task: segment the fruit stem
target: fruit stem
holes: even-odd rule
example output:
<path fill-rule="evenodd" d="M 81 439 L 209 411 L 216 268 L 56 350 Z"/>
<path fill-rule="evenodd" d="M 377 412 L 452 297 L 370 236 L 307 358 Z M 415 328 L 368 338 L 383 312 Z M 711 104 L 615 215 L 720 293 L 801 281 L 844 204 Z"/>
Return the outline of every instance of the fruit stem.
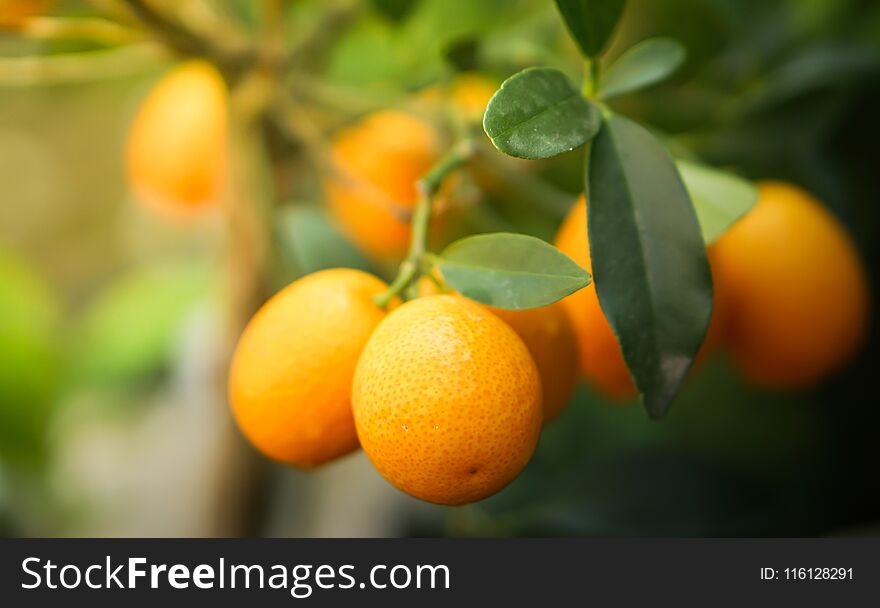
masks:
<path fill-rule="evenodd" d="M 402 292 L 416 280 L 423 268 L 422 259 L 428 252 L 428 235 L 433 212 L 434 199 L 444 180 L 450 173 L 470 160 L 475 153 L 475 141 L 469 138 L 460 141 L 417 182 L 418 198 L 411 221 L 412 234 L 408 253 L 406 258 L 401 265 L 397 276 L 387 291 L 375 298 L 376 304 L 382 308 L 387 307 L 391 300 Z"/>

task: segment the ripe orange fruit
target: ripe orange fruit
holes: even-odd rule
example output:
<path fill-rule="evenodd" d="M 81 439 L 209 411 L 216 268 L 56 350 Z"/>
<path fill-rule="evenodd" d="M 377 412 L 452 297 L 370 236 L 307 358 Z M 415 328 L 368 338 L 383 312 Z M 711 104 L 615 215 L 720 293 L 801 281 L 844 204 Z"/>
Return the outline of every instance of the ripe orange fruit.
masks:
<path fill-rule="evenodd" d="M 510 326 L 524 342 L 536 365 L 542 383 L 543 419 L 544 425 L 558 416 L 570 400 L 578 378 L 578 348 L 573 328 L 562 302 L 557 302 L 547 306 L 523 310 L 509 310 L 485 306 Z M 434 280 L 424 275 L 419 281 L 419 294 L 423 296 L 439 294 L 440 290 Z M 435 267 L 434 274 L 441 279 L 441 273 Z"/>
<path fill-rule="evenodd" d="M 387 285 L 372 275 L 354 269 L 331 269 L 314 273 L 294 282 L 270 299 L 253 317 L 241 336 L 233 357 L 229 380 L 229 396 L 235 419 L 249 441 L 270 458 L 300 467 L 313 467 L 355 450 L 358 443 L 351 411 L 351 384 L 357 360 L 366 341 L 386 313 L 373 303 L 373 297 L 387 289 Z"/>
<path fill-rule="evenodd" d="M 353 385 L 353 409 L 358 436 L 366 453 L 381 474 L 399 489 L 421 499 L 440 504 L 462 504 L 482 499 L 502 489 L 524 468 L 536 447 L 542 423 L 541 385 L 537 369 L 524 343 L 507 324 L 478 304 L 456 295 L 434 295 L 411 300 L 388 315 L 371 336 L 358 363 Z"/>
<path fill-rule="evenodd" d="M 613 399 L 622 400 L 632 397 L 636 392 L 615 335 L 600 306 L 594 284 L 590 285 L 568 296 L 562 300 L 574 328 L 580 355 L 581 372 L 593 386 L 606 396 Z M 586 270 L 591 271 L 591 261 L 587 231 L 587 208 L 583 195 L 572 208 L 559 230 L 554 245 Z"/>
<path fill-rule="evenodd" d="M 37 16 L 45 12 L 54 4 L 54 0 L 0 0 L 0 28 L 16 28 L 21 26 L 29 19 Z"/>
<path fill-rule="evenodd" d="M 543 402 L 543 419 L 545 424 L 558 416 L 570 400 L 579 376 L 578 347 L 574 331 L 563 304 L 558 302 L 547 306 L 523 310 L 507 310 L 490 307 L 490 310 L 510 326 L 523 341 L 533 358 L 541 379 Z"/>
<path fill-rule="evenodd" d="M 864 267 L 854 244 L 836 218 L 808 193 L 793 185 L 780 182 L 759 183 L 760 196 L 756 207 L 719 239 L 713 247 L 712 257 L 721 292 L 727 300 L 728 317 L 726 340 L 732 359 L 746 377 L 758 384 L 775 388 L 796 388 L 809 386 L 840 367 L 856 350 L 866 335 L 869 316 L 869 291 Z"/>
<path fill-rule="evenodd" d="M 432 126 L 410 114 L 394 110 L 376 112 L 339 133 L 333 142 L 333 162 L 338 174 L 325 181 L 325 190 L 331 213 L 354 242 L 369 255 L 380 260 L 397 260 L 405 254 L 410 240 L 410 216 L 418 198 L 416 183 L 437 161 L 442 151 L 441 138 Z"/>
<path fill-rule="evenodd" d="M 127 150 L 127 166 L 129 182 L 136 195 L 147 205 L 173 216 L 185 216 L 219 203 L 226 169 L 228 93 L 222 77 L 212 65 L 203 61 L 191 61 L 178 66 L 155 86 L 139 110 L 130 131 Z"/>

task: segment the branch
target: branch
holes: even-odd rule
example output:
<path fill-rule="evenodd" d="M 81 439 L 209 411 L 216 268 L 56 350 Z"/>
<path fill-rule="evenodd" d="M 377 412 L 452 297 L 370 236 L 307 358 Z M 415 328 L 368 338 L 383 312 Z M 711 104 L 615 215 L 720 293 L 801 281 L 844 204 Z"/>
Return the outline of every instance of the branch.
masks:
<path fill-rule="evenodd" d="M 433 201 L 446 176 L 470 160 L 474 154 L 475 146 L 473 140 L 465 139 L 452 148 L 447 155 L 440 159 L 417 183 L 419 194 L 412 220 L 412 233 L 409 251 L 407 257 L 401 265 L 398 275 L 387 291 L 375 298 L 376 304 L 383 308 L 387 307 L 391 300 L 412 284 L 421 270 L 423 259 L 427 252 L 428 234 L 433 213 Z"/>
<path fill-rule="evenodd" d="M 120 45 L 140 41 L 144 39 L 139 31 L 118 24 L 106 19 L 96 18 L 76 18 L 36 17 L 26 21 L 16 32 L 28 38 L 50 40 L 85 40 L 107 45 Z"/>
<path fill-rule="evenodd" d="M 238 49 L 201 35 L 180 22 L 159 11 L 146 0 L 123 0 L 134 16 L 168 47 L 179 54 L 204 58 L 216 63 L 221 70 L 229 76 L 237 76 L 242 69 L 256 58 L 257 53 L 252 49 Z"/>

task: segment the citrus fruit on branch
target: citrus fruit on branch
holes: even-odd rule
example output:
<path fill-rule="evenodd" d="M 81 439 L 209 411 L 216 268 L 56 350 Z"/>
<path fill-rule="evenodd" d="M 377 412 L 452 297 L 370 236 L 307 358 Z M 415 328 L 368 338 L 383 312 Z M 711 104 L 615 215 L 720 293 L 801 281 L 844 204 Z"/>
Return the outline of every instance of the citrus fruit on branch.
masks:
<path fill-rule="evenodd" d="M 407 302 L 389 314 L 371 336 L 358 363 L 352 388 L 354 417 L 361 446 L 381 474 L 398 489 L 429 502 L 454 505 L 482 499 L 499 491 L 518 475 L 529 460 L 537 444 L 542 422 L 541 385 L 536 366 L 523 342 L 510 327 L 483 306 L 456 295 L 432 295 Z"/>
<path fill-rule="evenodd" d="M 351 409 L 351 384 L 357 360 L 366 341 L 385 314 L 372 299 L 387 289 L 387 285 L 377 278 L 361 271 L 348 269 L 329 269 L 312 274 L 294 282 L 274 296 L 257 312 L 244 331 L 235 350 L 229 377 L 229 395 L 233 414 L 242 431 L 252 444 L 270 458 L 299 467 L 314 467 L 355 450 L 358 445 Z"/>

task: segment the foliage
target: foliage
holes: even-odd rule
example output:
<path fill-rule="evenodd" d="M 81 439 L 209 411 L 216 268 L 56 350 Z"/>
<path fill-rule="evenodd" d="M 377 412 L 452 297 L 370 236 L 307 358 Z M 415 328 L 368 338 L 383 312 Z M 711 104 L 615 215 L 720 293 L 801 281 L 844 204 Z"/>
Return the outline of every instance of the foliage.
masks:
<path fill-rule="evenodd" d="M 671 157 L 649 131 L 615 114 L 598 100 L 651 86 L 674 72 L 684 59 L 684 49 L 674 40 L 656 39 L 643 42 L 622 55 L 602 76 L 596 59 L 606 45 L 625 4 L 617 0 L 557 0 L 558 9 L 588 62 L 583 99 L 561 73 L 528 69 L 508 79 L 487 107 L 483 126 L 497 148 L 514 156 L 537 159 L 555 155 L 593 140 L 584 172 L 584 186 L 587 191 L 591 256 L 600 303 L 619 340 L 624 358 L 651 416 L 664 415 L 683 382 L 702 343 L 711 316 L 712 290 L 709 270 L 693 202 Z M 730 213 L 720 221 L 722 230 L 739 217 Z M 597 129 L 597 118 L 602 114 L 602 127 Z"/>

